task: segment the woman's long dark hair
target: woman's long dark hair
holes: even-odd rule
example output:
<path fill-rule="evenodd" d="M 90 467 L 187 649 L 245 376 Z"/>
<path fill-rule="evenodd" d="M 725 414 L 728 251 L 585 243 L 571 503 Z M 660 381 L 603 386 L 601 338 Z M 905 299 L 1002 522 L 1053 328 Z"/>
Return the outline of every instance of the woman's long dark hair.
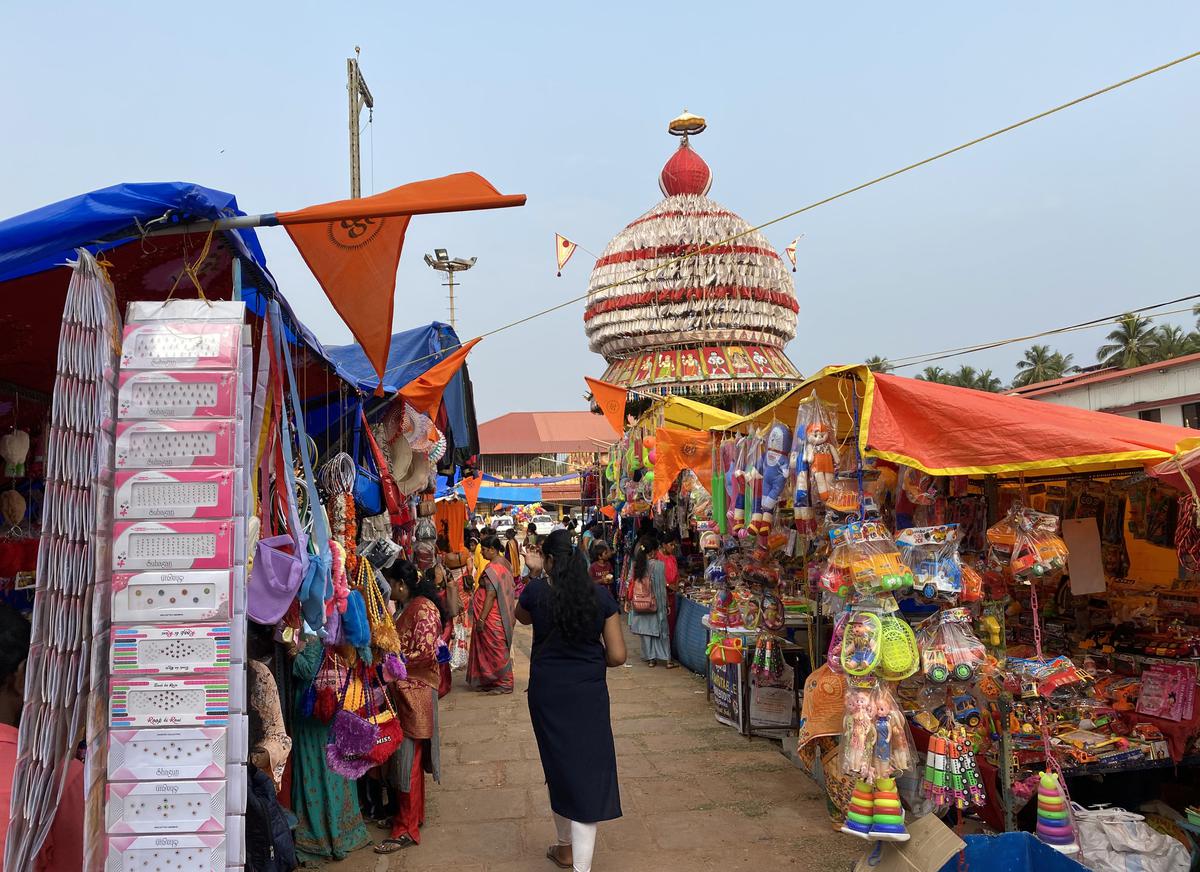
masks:
<path fill-rule="evenodd" d="M 489 532 L 484 534 L 480 542 L 481 548 L 488 548 L 500 552 L 501 556 L 506 556 L 505 546 L 501 542 L 498 536 L 493 533 Z"/>
<path fill-rule="evenodd" d="M 651 531 L 643 535 L 636 545 L 634 558 L 633 575 L 635 579 L 644 578 L 647 574 L 650 556 L 659 546 L 657 534 Z"/>
<path fill-rule="evenodd" d="M 578 642 L 587 641 L 595 631 L 597 608 L 595 584 L 591 581 L 583 555 L 572 543 L 570 533 L 566 530 L 557 530 L 550 533 L 543 541 L 541 546 L 542 554 L 553 561 L 548 564 L 552 595 L 552 608 L 555 625 L 567 640 Z"/>
<path fill-rule="evenodd" d="M 409 592 L 411 598 L 424 597 L 431 601 L 437 609 L 443 628 L 450 618 L 437 589 L 434 568 L 429 568 L 423 573 L 418 573 L 416 566 L 407 560 L 396 560 L 391 566 L 383 570 L 384 576 L 390 581 L 403 583 Z"/>

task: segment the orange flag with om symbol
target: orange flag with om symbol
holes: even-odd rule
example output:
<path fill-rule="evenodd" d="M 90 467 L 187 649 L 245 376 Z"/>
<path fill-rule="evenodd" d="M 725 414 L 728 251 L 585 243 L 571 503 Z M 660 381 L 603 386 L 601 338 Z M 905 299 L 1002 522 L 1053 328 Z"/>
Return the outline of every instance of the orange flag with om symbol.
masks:
<path fill-rule="evenodd" d="M 658 428 L 656 432 L 656 460 L 654 468 L 653 498 L 655 502 L 665 497 L 677 476 L 686 469 L 692 470 L 706 489 L 711 489 L 712 463 L 712 448 L 709 432 L 664 428 Z"/>
<path fill-rule="evenodd" d="M 623 435 L 624 429 L 627 392 L 626 388 L 589 377 L 585 377 L 585 381 L 588 385 L 596 402 L 607 420 L 618 435 Z"/>
<path fill-rule="evenodd" d="M 275 215 L 276 222 L 285 226 L 295 245 L 343 321 L 347 324 L 382 381 L 387 365 L 393 317 L 396 273 L 408 226 L 412 215 L 497 208 L 524 205 L 525 195 L 503 195 L 480 175 L 470 172 L 411 183 L 369 197 L 332 202 Z"/>

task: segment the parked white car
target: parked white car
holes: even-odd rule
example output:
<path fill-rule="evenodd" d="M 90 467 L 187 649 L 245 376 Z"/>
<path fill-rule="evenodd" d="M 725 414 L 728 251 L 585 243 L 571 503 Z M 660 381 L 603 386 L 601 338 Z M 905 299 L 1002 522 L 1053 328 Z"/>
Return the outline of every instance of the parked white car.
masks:
<path fill-rule="evenodd" d="M 494 533 L 500 536 L 504 536 L 508 530 L 514 528 L 514 522 L 511 516 L 503 515 L 492 518 L 491 527 Z"/>
<path fill-rule="evenodd" d="M 555 521 L 549 514 L 539 514 L 532 517 L 532 522 L 535 526 L 535 531 L 539 537 L 547 537 L 554 527 Z"/>

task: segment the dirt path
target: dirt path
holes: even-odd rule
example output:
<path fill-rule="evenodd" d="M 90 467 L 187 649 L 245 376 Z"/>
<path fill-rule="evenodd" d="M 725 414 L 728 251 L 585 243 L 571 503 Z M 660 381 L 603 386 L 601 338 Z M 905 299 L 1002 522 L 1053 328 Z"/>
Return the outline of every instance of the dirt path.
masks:
<path fill-rule="evenodd" d="M 636 658 L 636 640 L 632 640 L 633 667 L 608 671 L 624 818 L 600 825 L 593 872 L 635 872 L 769 870 L 846 870 L 861 853 L 861 842 L 831 831 L 822 797 L 813 783 L 792 766 L 773 743 L 763 740 L 748 741 L 715 722 L 700 678 L 683 669 L 648 668 Z M 510 697 L 483 696 L 466 690 L 456 672 L 454 690 L 441 704 L 443 784 L 428 786 L 427 824 L 420 844 L 390 857 L 377 857 L 368 849 L 326 869 L 342 872 L 392 872 L 445 869 L 461 872 L 524 872 L 556 869 L 543 856 L 555 833 L 525 700 L 530 631 L 522 627 L 517 637 L 515 693 Z"/>

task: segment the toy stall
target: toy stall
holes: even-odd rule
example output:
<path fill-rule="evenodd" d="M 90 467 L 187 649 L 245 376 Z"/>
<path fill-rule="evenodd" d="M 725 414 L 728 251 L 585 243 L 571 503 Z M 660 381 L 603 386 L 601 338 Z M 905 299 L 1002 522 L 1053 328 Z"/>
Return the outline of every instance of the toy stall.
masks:
<path fill-rule="evenodd" d="M 871 372 L 861 366 L 827 368 L 763 410 L 712 431 L 711 530 L 699 519 L 705 566 L 697 601 L 709 600 L 710 664 L 751 659 L 750 682 L 771 682 L 780 602 L 800 600 L 815 618 L 806 639 L 815 669 L 804 678 L 798 744 L 799 763 L 826 789 L 831 817 L 844 833 L 869 840 L 907 840 L 906 819 L 936 812 L 955 824 L 970 816 L 992 830 L 1030 829 L 1055 850 L 1074 853 L 1097 824 L 1095 814 L 1072 814 L 1071 802 L 1125 804 L 1128 813 L 1187 843 L 1188 803 L 1195 801 L 1200 717 L 1195 694 L 1200 645 L 1200 576 L 1196 574 L 1194 498 L 1149 473 L 1195 432 L 1164 425 Z M 720 718 L 727 694 L 715 695 Z"/>
<path fill-rule="evenodd" d="M 159 868 L 164 845 L 180 870 L 222 870 L 247 864 L 246 800 L 258 774 L 283 806 L 303 791 L 305 773 L 289 752 L 296 720 L 322 717 L 290 704 L 306 690 L 293 687 L 285 650 L 301 636 L 317 642 L 308 650 L 328 675 L 358 676 L 322 700 L 325 730 L 336 711 L 361 720 L 374 753 L 396 743 L 396 727 L 364 691 L 405 671 L 376 569 L 401 553 L 428 564 L 433 548 L 433 483 L 437 469 L 450 473 L 478 451 L 465 352 L 451 329 L 439 324 L 390 337 L 397 358 L 384 374 L 358 345 L 328 350 L 295 318 L 274 283 L 257 240 L 231 195 L 185 183 L 119 184 L 0 222 L 0 284 L 13 340 L 0 349 L 0 417 L 6 415 L 0 500 L 7 526 L 0 558 L 12 572 L 0 585 L 4 600 L 32 617 L 32 631 L 4 867 L 33 868 L 68 784 L 82 783 L 84 869 Z M 283 728 L 266 736 L 251 707 L 265 695 L 282 701 Z M 344 755 L 321 763 L 349 780 L 362 764 L 362 753 L 347 744 Z"/>

